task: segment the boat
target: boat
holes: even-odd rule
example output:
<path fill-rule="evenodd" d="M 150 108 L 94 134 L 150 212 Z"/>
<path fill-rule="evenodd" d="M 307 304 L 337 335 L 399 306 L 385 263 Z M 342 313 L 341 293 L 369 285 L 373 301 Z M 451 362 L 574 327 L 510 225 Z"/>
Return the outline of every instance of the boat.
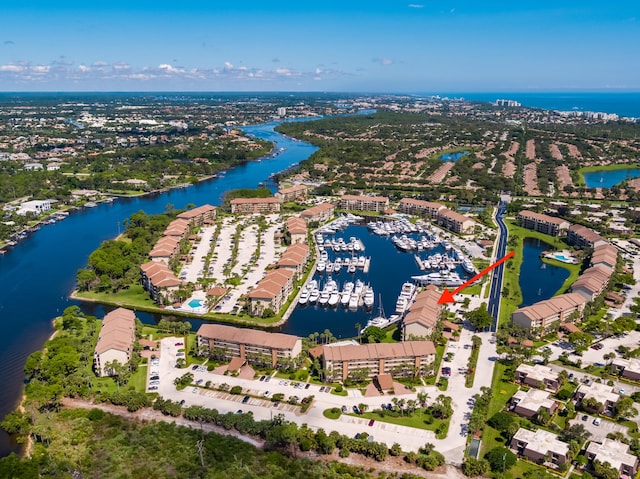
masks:
<path fill-rule="evenodd" d="M 470 259 L 466 258 L 463 258 L 461 264 L 461 265 L 465 272 L 466 272 L 470 274 L 474 274 L 477 272 L 475 267 Z"/>
<path fill-rule="evenodd" d="M 323 261 L 319 261 L 316 267 L 316 270 L 319 272 L 324 272 L 326 268 L 326 263 Z"/>
<path fill-rule="evenodd" d="M 464 282 L 456 272 L 441 271 L 439 272 L 430 273 L 423 275 L 413 276 L 410 278 L 420 284 L 429 284 L 449 286 L 461 286 Z"/>
<path fill-rule="evenodd" d="M 336 290 L 334 290 L 330 295 L 328 302 L 328 306 L 332 307 L 336 306 L 340 300 L 340 293 Z"/>
<path fill-rule="evenodd" d="M 401 314 L 405 312 L 408 306 L 408 302 L 407 298 L 403 296 L 399 296 L 397 299 L 396 304 L 396 308 L 395 310 L 397 314 Z"/>
<path fill-rule="evenodd" d="M 98 206 L 97 203 L 93 202 L 88 202 L 84 204 L 85 207 L 92 208 Z"/>
<path fill-rule="evenodd" d="M 368 321 L 366 326 L 362 329 L 361 334 L 366 330 L 366 328 L 374 326 L 380 328 L 384 328 L 400 320 L 402 316 L 397 314 L 391 315 L 388 319 L 384 312 L 381 296 L 379 298 L 379 305 L 378 316 L 375 317 Z"/>
<path fill-rule="evenodd" d="M 306 305 L 309 299 L 310 293 L 310 292 L 306 287 L 302 289 L 299 297 L 298 302 L 301 305 Z"/>
<path fill-rule="evenodd" d="M 365 308 L 372 308 L 375 300 L 373 288 L 370 285 L 366 290 L 364 296 L 363 300 Z"/>
<path fill-rule="evenodd" d="M 317 288 L 310 291 L 308 301 L 309 304 L 314 304 L 319 300 L 320 294 L 319 290 Z"/>
<path fill-rule="evenodd" d="M 348 306 L 349 310 L 353 310 L 354 311 L 358 308 L 359 296 L 356 292 L 352 292 L 349 299 Z"/>

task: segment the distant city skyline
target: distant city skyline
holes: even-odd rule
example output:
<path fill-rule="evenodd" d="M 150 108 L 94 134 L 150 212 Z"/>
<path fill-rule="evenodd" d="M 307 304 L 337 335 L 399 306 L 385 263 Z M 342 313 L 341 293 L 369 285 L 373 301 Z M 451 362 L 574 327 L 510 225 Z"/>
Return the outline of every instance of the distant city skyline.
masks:
<path fill-rule="evenodd" d="M 0 38 L 0 91 L 306 91 L 407 92 L 640 91 L 640 57 L 636 51 L 640 41 L 640 2 L 565 1 L 537 0 L 480 2 L 439 0 L 433 1 L 281 1 L 267 2 L 252 0 L 237 3 L 196 0 L 181 3 L 161 1 L 123 1 L 33 0 L 29 2 L 3 2 Z"/>

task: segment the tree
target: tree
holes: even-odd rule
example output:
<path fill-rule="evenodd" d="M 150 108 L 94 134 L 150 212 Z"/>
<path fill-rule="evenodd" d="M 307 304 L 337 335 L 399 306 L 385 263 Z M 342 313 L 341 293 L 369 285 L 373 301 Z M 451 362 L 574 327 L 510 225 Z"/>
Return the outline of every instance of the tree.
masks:
<path fill-rule="evenodd" d="M 479 307 L 473 310 L 465 312 L 463 316 L 478 330 L 481 330 L 491 326 L 493 323 L 493 318 L 487 310 L 487 305 L 484 301 Z"/>
<path fill-rule="evenodd" d="M 583 351 L 587 349 L 591 344 L 595 338 L 591 334 L 584 332 L 578 331 L 569 334 L 568 337 L 569 342 L 575 346 L 575 351 Z"/>
<path fill-rule="evenodd" d="M 586 430 L 582 424 L 574 424 L 563 431 L 558 435 L 559 440 L 568 443 L 574 439 L 580 443 L 584 442 L 587 438 L 591 436 L 590 432 Z"/>
<path fill-rule="evenodd" d="M 386 335 L 385 331 L 378 327 L 374 326 L 370 326 L 363 332 L 362 339 L 367 343 L 379 343 L 385 339 Z"/>
<path fill-rule="evenodd" d="M 515 454 L 505 447 L 497 447 L 487 452 L 484 457 L 488 462 L 492 471 L 495 472 L 504 472 L 511 468 L 516 462 L 517 458 Z"/>
<path fill-rule="evenodd" d="M 505 412 L 498 412 L 490 418 L 487 422 L 488 425 L 501 432 L 508 432 L 509 428 L 515 421 L 512 415 Z"/>
<path fill-rule="evenodd" d="M 468 457 L 462 465 L 462 471 L 467 477 L 484 476 L 488 472 L 490 467 L 489 462 L 485 459 L 477 459 L 473 457 Z"/>
<path fill-rule="evenodd" d="M 626 396 L 618 400 L 615 407 L 615 413 L 617 418 L 627 418 L 634 417 L 638 415 L 638 410 L 634 406 L 634 400 L 630 397 Z"/>

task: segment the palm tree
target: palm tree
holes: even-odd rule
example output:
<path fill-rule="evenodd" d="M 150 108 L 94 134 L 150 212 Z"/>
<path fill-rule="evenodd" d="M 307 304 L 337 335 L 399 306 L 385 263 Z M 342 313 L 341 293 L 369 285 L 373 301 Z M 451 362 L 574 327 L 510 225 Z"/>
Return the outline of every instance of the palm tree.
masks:
<path fill-rule="evenodd" d="M 355 326 L 357 333 L 358 341 L 360 344 L 361 335 L 360 330 L 361 332 L 361 325 L 358 321 L 356 324 L 355 322 Z"/>

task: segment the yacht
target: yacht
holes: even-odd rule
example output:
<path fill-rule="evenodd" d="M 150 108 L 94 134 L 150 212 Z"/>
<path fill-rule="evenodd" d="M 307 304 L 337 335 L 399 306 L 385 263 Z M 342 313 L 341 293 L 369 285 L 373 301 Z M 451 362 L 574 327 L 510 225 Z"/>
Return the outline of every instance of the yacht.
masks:
<path fill-rule="evenodd" d="M 316 270 L 321 273 L 325 271 L 326 267 L 326 264 L 323 260 L 319 261 L 316 267 Z"/>
<path fill-rule="evenodd" d="M 448 286 L 461 286 L 464 282 L 456 272 L 443 271 L 439 272 L 429 273 L 428 274 L 410 277 L 415 281 L 421 284 L 430 284 Z"/>
<path fill-rule="evenodd" d="M 333 290 L 335 291 L 332 291 L 329 298 L 328 303 L 329 306 L 332 307 L 336 306 L 340 300 L 340 294 L 338 290 Z"/>
<path fill-rule="evenodd" d="M 379 311 L 377 316 L 368 321 L 366 327 L 361 331 L 361 335 L 366 328 L 372 326 L 380 328 L 384 328 L 400 320 L 402 317 L 401 315 L 395 314 L 387 318 L 384 312 L 381 296 L 379 299 Z"/>
<path fill-rule="evenodd" d="M 461 264 L 464 271 L 470 274 L 474 274 L 477 272 L 476 269 L 471 260 L 467 258 L 463 258 Z"/>
<path fill-rule="evenodd" d="M 301 305 L 306 305 L 309 299 L 310 293 L 309 289 L 306 287 L 301 290 L 299 297 L 298 302 Z"/>
<path fill-rule="evenodd" d="M 317 288 L 310 291 L 308 301 L 309 304 L 314 304 L 319 300 L 320 294 L 319 290 Z"/>
<path fill-rule="evenodd" d="M 365 292 L 363 302 L 364 300 L 364 306 L 367 308 L 372 308 L 375 300 L 373 288 L 370 285 L 366 290 Z"/>

